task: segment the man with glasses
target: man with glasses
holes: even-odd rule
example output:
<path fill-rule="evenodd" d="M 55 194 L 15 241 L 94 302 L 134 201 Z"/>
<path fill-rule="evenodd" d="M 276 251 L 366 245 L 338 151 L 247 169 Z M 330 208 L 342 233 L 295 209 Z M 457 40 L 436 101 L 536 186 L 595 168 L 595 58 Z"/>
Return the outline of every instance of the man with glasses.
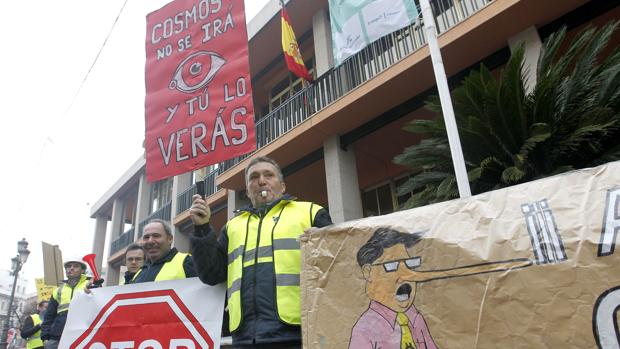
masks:
<path fill-rule="evenodd" d="M 431 335 L 424 318 L 418 311 L 414 305 L 417 284 L 423 282 L 524 268 L 534 264 L 529 258 L 519 258 L 505 261 L 489 262 L 437 269 L 428 266 L 422 269 L 422 257 L 411 254 L 409 249 L 421 240 L 421 233 L 406 233 L 386 228 L 378 228 L 367 242 L 358 250 L 357 260 L 366 281 L 366 293 L 371 301 L 369 307 L 360 317 L 353 328 L 349 348 L 354 349 L 374 348 L 395 349 L 433 349 L 437 347 Z"/>
<path fill-rule="evenodd" d="M 125 266 L 127 267 L 127 271 L 125 272 L 124 277 L 121 281 L 121 285 L 125 284 L 129 284 L 133 283 L 134 279 L 137 274 L 145 264 L 145 253 L 143 247 L 135 243 L 128 245 L 125 254 Z"/>
<path fill-rule="evenodd" d="M 437 347 L 431 336 L 424 318 L 418 311 L 413 304 L 416 292 L 416 281 L 410 281 L 411 272 L 420 266 L 422 261 L 421 257 L 409 255 L 408 249 L 420 241 L 420 234 L 412 234 L 400 232 L 386 228 L 379 228 L 373 235 L 358 251 L 357 260 L 366 281 L 366 293 L 371 301 L 369 307 L 358 320 L 353 328 L 349 348 L 362 349 L 367 348 L 404 349 L 433 349 Z"/>

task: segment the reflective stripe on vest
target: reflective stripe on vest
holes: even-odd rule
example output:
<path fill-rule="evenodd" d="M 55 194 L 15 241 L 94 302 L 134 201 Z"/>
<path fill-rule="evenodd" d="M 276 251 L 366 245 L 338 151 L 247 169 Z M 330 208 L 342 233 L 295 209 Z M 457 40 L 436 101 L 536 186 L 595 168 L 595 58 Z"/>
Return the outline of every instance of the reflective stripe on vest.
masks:
<path fill-rule="evenodd" d="M 64 312 L 69 310 L 69 306 L 75 292 L 77 291 L 84 290 L 88 284 L 88 279 L 85 275 L 81 275 L 79 280 L 76 286 L 72 288 L 65 283 L 56 289 L 56 292 L 53 293 L 53 297 L 56 301 L 58 303 L 57 312 L 58 313 Z"/>
<path fill-rule="evenodd" d="M 131 282 L 132 280 L 132 282 L 135 281 L 139 274 L 141 273 L 142 269 L 143 268 L 139 269 L 138 270 L 134 275 L 132 278 Z"/>
<path fill-rule="evenodd" d="M 185 279 L 186 277 L 185 271 L 183 265 L 185 259 L 188 254 L 186 253 L 177 252 L 173 259 L 165 263 L 164 264 L 154 280 L 157 281 L 174 280 L 181 279 Z"/>
<path fill-rule="evenodd" d="M 231 331 L 235 331 L 239 326 L 242 320 L 241 298 L 241 285 L 243 268 L 259 263 L 273 262 L 275 277 L 275 292 L 277 313 L 282 322 L 293 325 L 301 324 L 300 276 L 301 264 L 299 236 L 308 228 L 312 226 L 315 215 L 322 207 L 312 203 L 282 200 L 269 211 L 262 220 L 256 215 L 245 212 L 229 221 L 226 227 L 229 241 L 228 248 L 228 266 L 227 289 L 229 313 L 229 326 Z"/>
<path fill-rule="evenodd" d="M 36 348 L 43 347 L 43 342 L 40 337 L 41 335 L 41 329 L 34 334 L 32 336 L 28 337 L 27 345 L 27 349 L 31 349 Z M 40 324 L 42 322 L 39 314 L 34 314 L 30 316 L 33 322 L 33 327 L 35 327 Z"/>

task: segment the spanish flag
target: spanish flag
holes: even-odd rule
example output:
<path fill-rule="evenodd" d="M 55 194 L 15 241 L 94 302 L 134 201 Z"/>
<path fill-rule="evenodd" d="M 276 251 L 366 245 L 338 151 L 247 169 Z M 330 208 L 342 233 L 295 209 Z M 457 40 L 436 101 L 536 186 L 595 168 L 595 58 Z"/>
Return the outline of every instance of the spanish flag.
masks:
<path fill-rule="evenodd" d="M 306 80 L 307 81 L 312 82 L 313 78 L 305 66 L 297 42 L 288 14 L 284 7 L 282 7 L 281 12 L 282 34 L 282 46 L 286 63 L 289 70 L 297 76 Z"/>

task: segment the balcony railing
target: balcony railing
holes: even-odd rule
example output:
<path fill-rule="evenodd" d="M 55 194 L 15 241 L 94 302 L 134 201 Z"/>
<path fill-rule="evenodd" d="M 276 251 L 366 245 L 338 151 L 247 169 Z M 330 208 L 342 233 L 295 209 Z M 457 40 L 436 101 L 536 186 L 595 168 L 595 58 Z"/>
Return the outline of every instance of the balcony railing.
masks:
<path fill-rule="evenodd" d="M 314 83 L 305 87 L 260 120 L 256 122 L 256 134 L 257 150 L 269 144 L 332 103 L 382 72 L 426 44 L 422 19 L 419 18 L 409 26 L 394 32 L 372 43 L 356 54 L 349 58 L 339 66 L 331 69 L 318 78 Z M 494 0 L 431 0 L 431 6 L 436 19 L 436 27 L 439 34 L 443 33 L 481 9 Z M 253 154 L 249 153 L 220 163 L 218 169 L 210 173 L 207 177 L 207 197 L 220 190 L 215 184 L 216 177 Z M 186 211 L 191 205 L 191 198 L 196 192 L 195 184 L 177 197 L 177 214 Z"/>
<path fill-rule="evenodd" d="M 155 219 L 161 219 L 169 222 L 171 218 L 171 202 L 169 202 L 163 206 L 158 210 L 154 212 L 145 219 L 141 221 L 138 225 L 138 238 L 142 237 L 143 228 L 150 220 Z"/>
<path fill-rule="evenodd" d="M 187 210 L 191 207 L 192 201 L 192 196 L 197 193 L 195 184 L 177 196 L 177 205 L 176 214 L 179 214 Z M 205 186 L 206 195 L 207 197 L 219 191 L 219 188 L 216 184 L 216 177 L 223 171 L 219 168 L 208 174 L 205 178 L 206 185 Z"/>
<path fill-rule="evenodd" d="M 339 66 L 331 69 L 318 78 L 314 83 L 304 88 L 264 117 L 256 122 L 256 132 L 257 150 L 269 144 L 311 116 L 412 53 L 426 44 L 422 19 L 419 18 L 409 26 L 394 32 L 376 41 L 348 59 Z M 436 19 L 436 27 L 439 35 L 450 29 L 487 5 L 494 0 L 431 0 L 431 6 Z M 252 154 L 247 154 L 221 163 L 220 168 L 223 173 Z"/>
<path fill-rule="evenodd" d="M 113 241 L 112 240 L 110 255 L 112 255 L 119 251 L 126 246 L 134 242 L 134 228 L 132 228 L 121 234 L 118 238 Z"/>

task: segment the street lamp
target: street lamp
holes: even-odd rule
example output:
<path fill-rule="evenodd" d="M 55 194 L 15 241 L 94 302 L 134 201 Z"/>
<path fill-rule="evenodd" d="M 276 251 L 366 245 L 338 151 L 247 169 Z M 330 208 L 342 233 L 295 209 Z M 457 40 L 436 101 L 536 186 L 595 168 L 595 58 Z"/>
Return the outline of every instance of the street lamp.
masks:
<path fill-rule="evenodd" d="M 8 333 L 10 327 L 14 296 L 19 272 L 23 265 L 27 261 L 30 251 L 27 249 L 28 243 L 25 238 L 18 242 L 17 256 L 16 256 L 11 259 L 12 263 L 12 267 L 11 274 L 14 275 L 14 280 L 10 297 L 8 311 L 0 339 L 0 349 L 6 349 L 8 345 L 7 341 Z"/>

